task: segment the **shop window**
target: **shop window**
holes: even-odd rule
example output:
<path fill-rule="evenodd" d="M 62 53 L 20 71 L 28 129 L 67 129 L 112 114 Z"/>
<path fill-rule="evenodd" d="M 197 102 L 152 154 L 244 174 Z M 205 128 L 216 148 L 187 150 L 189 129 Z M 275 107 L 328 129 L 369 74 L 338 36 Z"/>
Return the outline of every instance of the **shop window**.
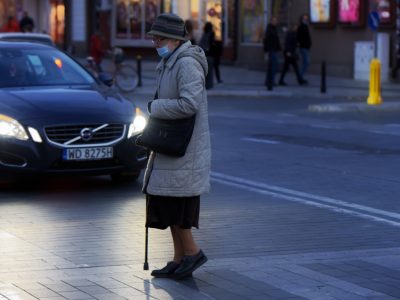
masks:
<path fill-rule="evenodd" d="M 209 0 L 207 1 L 203 1 L 202 4 L 203 5 L 202 9 L 203 13 L 204 11 L 202 23 L 204 24 L 208 22 L 212 23 L 215 34 L 215 39 L 218 40 L 222 40 L 222 16 L 223 18 L 222 1 L 220 0 Z"/>
<path fill-rule="evenodd" d="M 55 43 L 59 45 L 63 45 L 64 43 L 65 20 L 65 8 L 64 1 L 60 0 L 51 0 L 50 3 L 50 34 L 55 42 Z"/>
<path fill-rule="evenodd" d="M 116 15 L 115 19 L 116 25 L 116 39 L 127 39 L 144 40 L 149 38 L 146 35 L 158 14 L 162 12 L 160 0 L 118 0 L 115 9 Z M 163 1 L 168 2 L 162 6 L 164 7 L 170 7 L 169 1 Z"/>
<path fill-rule="evenodd" d="M 261 43 L 263 38 L 265 25 L 266 15 L 266 4 L 264 0 L 241 0 L 240 3 L 240 8 L 239 8 L 242 27 L 241 30 L 241 43 Z"/>
<path fill-rule="evenodd" d="M 0 31 L 7 21 L 9 16 L 13 16 L 17 21 L 21 20 L 23 13 L 22 0 L 0 0 Z"/>

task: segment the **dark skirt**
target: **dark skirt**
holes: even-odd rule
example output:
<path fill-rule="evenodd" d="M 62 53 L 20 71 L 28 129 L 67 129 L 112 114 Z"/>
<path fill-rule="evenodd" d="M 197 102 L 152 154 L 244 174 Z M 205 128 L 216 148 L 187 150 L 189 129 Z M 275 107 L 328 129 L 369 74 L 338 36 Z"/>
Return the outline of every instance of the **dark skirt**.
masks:
<path fill-rule="evenodd" d="M 190 229 L 193 227 L 199 228 L 200 196 L 186 197 L 171 197 L 151 195 L 147 195 L 146 200 L 146 209 L 147 207 L 146 216 L 146 226 L 151 228 L 164 229 L 168 228 L 169 226 L 176 225 L 183 229 Z"/>

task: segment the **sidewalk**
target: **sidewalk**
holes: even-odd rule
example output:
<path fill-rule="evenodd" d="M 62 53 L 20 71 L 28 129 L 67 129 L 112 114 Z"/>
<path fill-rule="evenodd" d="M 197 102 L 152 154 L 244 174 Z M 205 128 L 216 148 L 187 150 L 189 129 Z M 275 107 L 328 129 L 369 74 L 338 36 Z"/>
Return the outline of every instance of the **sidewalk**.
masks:
<path fill-rule="evenodd" d="M 400 110 L 400 83 L 382 83 L 382 92 L 383 104 L 376 106 L 371 106 L 366 104 L 366 100 L 369 92 L 369 82 L 365 81 L 357 81 L 350 78 L 332 77 L 327 77 L 326 81 L 327 89 L 326 93 L 320 93 L 320 84 L 321 80 L 320 75 L 310 74 L 307 77 L 309 84 L 305 86 L 299 86 L 296 81 L 293 72 L 288 72 L 286 80 L 287 86 L 275 86 L 272 91 L 268 91 L 264 85 L 265 77 L 265 72 L 260 70 L 251 70 L 246 68 L 227 65 L 221 65 L 221 75 L 223 82 L 222 84 L 214 84 L 214 87 L 207 92 L 208 96 L 235 97 L 257 97 L 261 98 L 278 97 L 291 97 L 324 99 L 323 103 L 309 107 L 309 111 L 321 112 L 357 111 L 366 110 Z M 135 89 L 132 95 L 154 95 L 156 83 L 155 74 L 155 68 L 158 62 L 156 61 L 142 60 L 142 86 Z M 112 70 L 113 67 L 110 60 L 104 60 L 103 64 L 104 70 Z M 129 60 L 125 62 L 136 66 L 136 61 Z M 331 103 L 326 104 L 327 100 Z"/>

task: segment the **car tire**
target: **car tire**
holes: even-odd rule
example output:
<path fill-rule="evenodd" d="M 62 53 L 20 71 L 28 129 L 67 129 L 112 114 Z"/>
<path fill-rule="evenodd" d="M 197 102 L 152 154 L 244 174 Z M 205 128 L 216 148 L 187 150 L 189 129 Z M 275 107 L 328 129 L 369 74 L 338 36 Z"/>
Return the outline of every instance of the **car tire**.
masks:
<path fill-rule="evenodd" d="M 136 182 L 139 177 L 140 173 L 141 172 L 135 172 L 131 173 L 120 173 L 110 174 L 111 178 L 113 182 L 118 184 L 119 183 L 132 183 Z"/>

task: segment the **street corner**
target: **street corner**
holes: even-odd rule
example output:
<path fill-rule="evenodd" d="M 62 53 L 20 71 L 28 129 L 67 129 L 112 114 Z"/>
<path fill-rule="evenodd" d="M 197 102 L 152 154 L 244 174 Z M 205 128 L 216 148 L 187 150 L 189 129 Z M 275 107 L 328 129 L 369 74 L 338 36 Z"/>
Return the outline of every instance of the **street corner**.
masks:
<path fill-rule="evenodd" d="M 309 105 L 307 109 L 311 112 L 322 113 L 329 113 L 352 112 L 364 112 L 369 111 L 367 112 L 380 111 L 400 111 L 400 103 L 394 102 L 387 102 L 377 105 L 368 105 L 365 101 L 365 103 L 354 102 L 352 103 L 337 103 L 317 104 Z"/>

